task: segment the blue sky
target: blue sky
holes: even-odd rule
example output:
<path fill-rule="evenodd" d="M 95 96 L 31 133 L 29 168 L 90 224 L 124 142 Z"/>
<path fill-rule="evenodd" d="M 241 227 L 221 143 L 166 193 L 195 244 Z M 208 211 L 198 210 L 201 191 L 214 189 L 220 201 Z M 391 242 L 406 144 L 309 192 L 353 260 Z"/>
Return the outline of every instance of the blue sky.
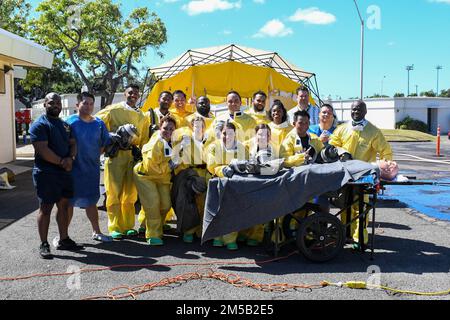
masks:
<path fill-rule="evenodd" d="M 166 25 L 168 32 L 168 42 L 161 48 L 165 56 L 162 60 L 150 50 L 144 63 L 149 66 L 156 66 L 192 48 L 199 48 L 232 43 L 277 52 L 289 61 L 305 70 L 316 73 L 321 95 L 346 98 L 359 96 L 360 52 L 360 23 L 353 0 L 199 0 L 195 1 L 181 0 L 133 0 L 121 2 L 125 14 L 133 7 L 146 6 L 159 15 Z M 357 0 L 362 15 L 366 22 L 365 37 L 365 57 L 364 96 L 380 93 L 391 95 L 407 91 L 407 76 L 406 65 L 415 65 L 410 74 L 410 92 L 421 91 L 436 90 L 436 66 L 441 65 L 439 90 L 450 88 L 450 42 L 447 37 L 450 26 L 450 0 Z"/>

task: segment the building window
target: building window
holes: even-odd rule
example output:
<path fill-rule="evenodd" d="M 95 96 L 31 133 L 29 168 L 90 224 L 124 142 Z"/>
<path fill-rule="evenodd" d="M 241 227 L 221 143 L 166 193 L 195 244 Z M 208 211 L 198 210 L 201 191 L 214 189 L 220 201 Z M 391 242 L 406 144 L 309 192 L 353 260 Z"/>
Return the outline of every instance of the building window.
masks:
<path fill-rule="evenodd" d="M 6 93 L 5 78 L 5 74 L 4 70 L 0 69 L 0 94 L 4 94 Z"/>

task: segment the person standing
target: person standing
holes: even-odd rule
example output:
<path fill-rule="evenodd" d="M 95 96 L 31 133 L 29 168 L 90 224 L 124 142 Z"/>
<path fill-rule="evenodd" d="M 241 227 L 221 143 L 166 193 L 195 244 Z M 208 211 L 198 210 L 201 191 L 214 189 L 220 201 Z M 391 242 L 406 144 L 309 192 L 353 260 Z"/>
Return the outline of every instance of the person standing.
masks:
<path fill-rule="evenodd" d="M 377 156 L 381 160 L 392 160 L 393 156 L 391 147 L 380 130 L 371 123 L 365 119 L 367 112 L 367 107 L 364 101 L 359 100 L 352 103 L 351 110 L 351 116 L 352 120 L 337 127 L 331 137 L 330 144 L 336 147 L 341 147 L 350 153 L 354 159 L 369 162 L 376 162 Z M 351 232 L 355 248 L 360 247 L 359 238 L 359 218 L 351 225 Z M 352 206 L 351 214 L 352 220 L 359 215 L 359 211 L 358 204 Z M 368 220 L 368 215 L 364 227 L 364 244 L 368 243 L 368 233 L 366 228 Z M 368 195 L 365 195 L 365 202 L 368 202 Z M 346 218 L 344 214 L 343 219 L 346 224 Z"/>
<path fill-rule="evenodd" d="M 62 109 L 61 98 L 58 94 L 51 92 L 45 97 L 44 104 L 46 113 L 37 119 L 30 128 L 30 133 L 31 141 L 35 151 L 35 162 L 32 175 L 40 205 L 37 221 L 39 234 L 41 242 L 39 249 L 40 256 L 45 259 L 51 259 L 52 255 L 50 251 L 50 246 L 47 240 L 51 213 L 55 203 L 57 207 L 56 221 L 58 225 L 59 233 L 59 240 L 57 244 L 57 250 L 78 250 L 82 248 L 71 239 L 68 234 L 68 210 L 69 200 L 73 195 L 73 183 L 71 173 L 72 168 L 77 152 L 76 143 L 69 125 L 59 118 Z"/>
<path fill-rule="evenodd" d="M 257 125 L 262 124 L 267 124 L 271 121 L 268 119 L 267 114 L 265 109 L 266 105 L 267 96 L 263 91 L 259 91 L 255 93 L 254 92 L 252 101 L 253 105 L 253 109 L 251 109 L 246 113 L 249 115 L 256 121 Z"/>
<path fill-rule="evenodd" d="M 68 227 L 72 219 L 74 207 L 84 208 L 93 230 L 92 239 L 97 241 L 108 242 L 112 241 L 111 237 L 103 234 L 100 230 L 97 203 L 100 197 L 99 187 L 100 181 L 100 156 L 109 140 L 109 133 L 103 121 L 98 118 L 92 116 L 94 108 L 95 97 L 86 91 L 77 96 L 77 101 L 76 108 L 79 113 L 69 117 L 66 121 L 71 127 L 74 136 L 77 142 L 77 156 L 73 165 L 72 175 L 74 183 L 74 197 L 70 200 L 68 220 Z"/>
<path fill-rule="evenodd" d="M 133 172 L 134 158 L 131 150 L 119 150 L 117 156 L 108 158 L 105 162 L 104 180 L 106 192 L 106 205 L 108 216 L 108 229 L 111 236 L 115 239 L 121 239 L 123 235 L 130 236 L 134 236 L 138 234 L 134 228 L 135 224 L 135 203 L 137 200 L 137 191 L 133 179 Z M 141 147 L 149 140 L 149 123 L 148 119 L 136 104 L 139 98 L 139 87 L 135 85 L 129 85 L 125 91 L 125 95 L 126 101 L 122 103 L 111 105 L 100 111 L 95 115 L 104 122 L 109 132 L 115 132 L 121 126 L 127 124 L 132 124 L 137 128 L 139 136 L 133 143 Z"/>
<path fill-rule="evenodd" d="M 336 119 L 334 115 L 334 111 L 333 107 L 329 104 L 323 104 L 320 109 L 319 118 L 319 123 L 315 125 L 310 126 L 308 132 L 313 133 L 318 136 L 324 145 L 328 144 L 330 136 L 336 128 Z"/>
<path fill-rule="evenodd" d="M 186 109 L 187 101 L 187 97 L 185 93 L 181 90 L 177 90 L 173 92 L 173 106 L 174 106 L 170 111 L 171 116 L 176 120 L 177 124 L 177 128 L 180 128 L 189 126 L 189 122 L 185 119 L 193 113 L 187 110 Z"/>
<path fill-rule="evenodd" d="M 287 136 L 283 142 L 280 149 L 280 158 L 284 158 L 284 166 L 288 168 L 300 166 L 312 162 L 324 147 L 322 143 L 316 135 L 308 133 L 309 125 L 309 120 L 310 120 L 308 112 L 303 110 L 295 113 L 294 116 L 294 130 L 289 134 Z"/>
<path fill-rule="evenodd" d="M 136 184 L 142 208 L 140 215 L 142 215 L 141 223 L 145 226 L 145 237 L 148 244 L 152 246 L 158 246 L 163 245 L 163 227 L 166 216 L 171 207 L 171 202 L 170 193 L 172 172 L 175 168 L 175 164 L 172 160 L 173 156 L 172 145 L 172 135 L 176 128 L 176 120 L 170 116 L 162 117 L 160 124 L 160 130 L 155 133 L 147 144 L 142 149 L 143 159 L 134 166 L 133 171 L 134 180 Z"/>
<path fill-rule="evenodd" d="M 271 121 L 269 124 L 271 131 L 271 140 L 273 144 L 277 151 L 277 154 L 279 154 L 279 150 L 282 143 L 287 135 L 293 130 L 293 126 L 290 125 L 288 120 L 287 113 L 286 109 L 281 101 L 277 99 L 273 103 L 269 111 L 269 115 L 268 116 Z"/>
<path fill-rule="evenodd" d="M 294 115 L 296 112 L 304 110 L 309 113 L 310 119 L 310 125 L 314 125 L 319 123 L 319 108 L 310 104 L 310 96 L 308 88 L 303 86 L 296 89 L 297 97 L 297 105 L 288 112 L 289 123 L 293 125 L 294 119 Z"/>
<path fill-rule="evenodd" d="M 210 111 L 211 107 L 211 103 L 209 98 L 205 96 L 201 96 L 197 99 L 196 104 L 196 111 L 195 113 L 188 116 L 187 120 L 190 125 L 194 119 L 200 117 L 204 120 L 205 126 L 205 131 L 209 130 L 214 120 L 214 116 Z"/>
<path fill-rule="evenodd" d="M 214 129 L 218 122 L 232 122 L 235 126 L 236 130 L 236 139 L 241 143 L 250 139 L 254 137 L 254 129 L 257 125 L 255 120 L 249 115 L 243 112 L 241 108 L 242 106 L 242 101 L 241 97 L 239 93 L 235 91 L 231 91 L 227 94 L 226 101 L 228 111 L 221 115 L 216 117 L 212 125 Z"/>

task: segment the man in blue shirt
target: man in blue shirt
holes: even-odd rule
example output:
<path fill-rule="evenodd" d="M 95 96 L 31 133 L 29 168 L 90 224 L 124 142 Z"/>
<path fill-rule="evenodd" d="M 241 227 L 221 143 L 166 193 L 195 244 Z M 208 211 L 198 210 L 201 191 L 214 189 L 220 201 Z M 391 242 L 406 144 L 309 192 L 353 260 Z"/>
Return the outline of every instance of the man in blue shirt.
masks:
<path fill-rule="evenodd" d="M 337 123 L 333 107 L 329 104 L 323 104 L 320 109 L 319 118 L 319 123 L 315 125 L 310 126 L 308 132 L 313 133 L 318 136 L 324 145 L 327 145 L 331 135 L 336 128 L 336 123 Z"/>
<path fill-rule="evenodd" d="M 57 213 L 56 218 L 59 231 L 60 239 L 57 245 L 57 250 L 76 250 L 82 248 L 69 238 L 67 224 L 69 199 L 73 196 L 73 184 L 71 174 L 72 167 L 76 154 L 76 143 L 72 136 L 70 126 L 58 117 L 62 109 L 61 98 L 57 93 L 49 93 L 45 98 L 44 105 L 46 113 L 37 119 L 30 128 L 30 134 L 32 143 L 35 150 L 35 164 L 33 170 L 33 181 L 40 204 L 40 208 L 37 220 L 41 244 L 39 248 L 39 252 L 42 258 L 47 259 L 53 258 L 50 252 L 50 247 L 47 241 L 51 212 L 56 203 L 57 208 Z"/>
<path fill-rule="evenodd" d="M 292 126 L 294 122 L 294 115 L 296 112 L 304 110 L 307 111 L 310 116 L 310 125 L 315 125 L 319 123 L 319 108 L 310 104 L 310 94 L 308 89 L 305 85 L 301 87 L 297 88 L 296 93 L 297 91 L 297 106 L 293 107 L 292 109 L 288 111 L 288 121 Z"/>

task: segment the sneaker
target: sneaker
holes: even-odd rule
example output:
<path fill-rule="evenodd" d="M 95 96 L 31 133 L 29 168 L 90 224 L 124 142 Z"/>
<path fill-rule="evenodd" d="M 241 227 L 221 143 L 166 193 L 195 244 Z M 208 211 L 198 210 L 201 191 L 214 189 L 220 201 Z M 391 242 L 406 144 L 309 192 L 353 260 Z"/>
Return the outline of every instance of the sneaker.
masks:
<path fill-rule="evenodd" d="M 135 230 L 133 229 L 129 229 L 131 230 L 126 231 L 126 235 L 129 236 L 137 236 L 138 234 L 139 233 Z"/>
<path fill-rule="evenodd" d="M 84 247 L 80 245 L 79 245 L 73 241 L 73 240 L 68 237 L 68 238 L 61 240 L 59 240 L 57 248 L 57 250 L 62 250 L 75 251 L 80 250 Z"/>
<path fill-rule="evenodd" d="M 59 243 L 60 238 L 58 237 L 60 236 L 56 236 L 52 241 L 52 244 L 54 248 L 57 248 Z"/>
<path fill-rule="evenodd" d="M 110 234 L 112 238 L 117 240 L 122 239 L 122 233 L 116 231 L 112 231 L 114 232 L 110 232 L 112 233 Z"/>
<path fill-rule="evenodd" d="M 185 234 L 183 237 L 183 241 L 186 243 L 193 243 L 194 239 L 194 235 L 192 234 Z"/>
<path fill-rule="evenodd" d="M 102 242 L 112 242 L 113 240 L 114 239 L 110 236 L 105 235 L 101 233 L 93 233 L 92 238 L 94 240 Z"/>
<path fill-rule="evenodd" d="M 40 245 L 39 249 L 39 253 L 41 257 L 41 258 L 46 259 L 51 259 L 53 257 L 50 251 L 50 246 L 48 242 L 44 242 Z"/>
<path fill-rule="evenodd" d="M 228 243 L 226 246 L 228 250 L 235 251 L 233 250 L 238 250 L 238 246 L 236 242 L 231 242 L 233 243 Z"/>
<path fill-rule="evenodd" d="M 255 247 L 259 245 L 260 244 L 259 241 L 252 239 L 248 239 L 246 242 L 247 246 Z"/>
<path fill-rule="evenodd" d="M 223 247 L 224 245 L 223 241 L 216 239 L 214 239 L 213 242 L 213 247 Z"/>
<path fill-rule="evenodd" d="M 148 244 L 152 246 L 159 246 L 163 245 L 163 240 L 159 238 L 149 238 L 147 241 Z"/>
<path fill-rule="evenodd" d="M 146 228 L 144 227 L 140 227 L 138 230 L 138 234 L 140 234 L 141 235 L 146 233 Z"/>

